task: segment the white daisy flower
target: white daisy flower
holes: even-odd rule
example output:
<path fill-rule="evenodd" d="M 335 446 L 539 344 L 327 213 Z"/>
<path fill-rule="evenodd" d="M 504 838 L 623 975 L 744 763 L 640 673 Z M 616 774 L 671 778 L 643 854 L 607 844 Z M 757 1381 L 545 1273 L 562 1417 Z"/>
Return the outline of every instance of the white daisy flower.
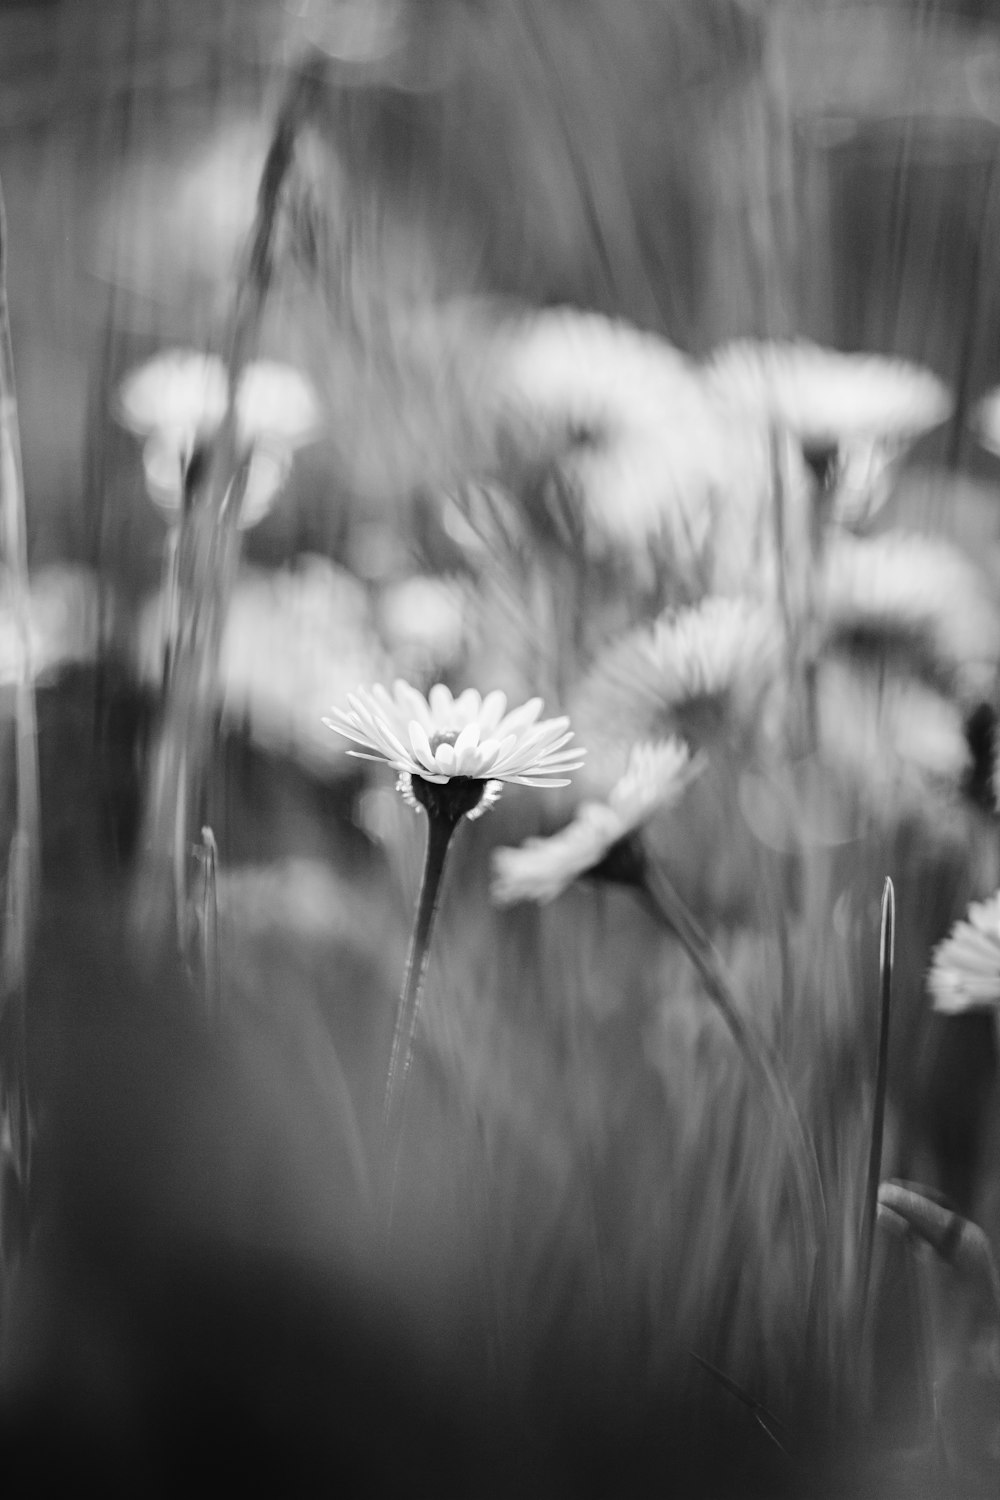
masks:
<path fill-rule="evenodd" d="M 413 782 L 444 786 L 453 780 L 485 782 L 479 796 L 494 802 L 504 782 L 551 788 L 569 785 L 568 773 L 583 764 L 584 752 L 567 746 L 573 735 L 566 717 L 538 722 L 543 703 L 536 697 L 508 713 L 506 694 L 496 690 L 483 697 L 476 689 L 467 689 L 456 698 L 443 683 L 432 687 L 427 697 L 400 679 L 389 693 L 381 684 L 348 695 L 349 710 L 332 709 L 324 724 L 364 748 L 346 752 L 367 760 L 384 761 L 401 774 L 400 791 L 414 792 Z"/>
<path fill-rule="evenodd" d="M 945 420 L 953 405 L 946 387 L 932 372 L 899 359 L 865 354 L 841 353 L 804 340 L 772 343 L 744 340 L 726 345 L 715 354 L 705 370 L 708 383 L 728 405 L 795 434 L 805 447 L 836 447 L 842 443 L 883 439 L 911 440 Z"/>
<path fill-rule="evenodd" d="M 188 350 L 168 350 L 127 375 L 119 387 L 116 414 L 126 428 L 145 438 L 144 465 L 149 496 L 173 521 L 181 509 L 185 473 L 196 446 L 217 431 L 225 416 L 228 390 L 225 366 L 219 358 Z M 317 435 L 321 411 L 311 386 L 298 371 L 273 361 L 261 360 L 248 364 L 242 373 L 235 397 L 238 444 L 250 460 L 240 524 L 247 528 L 263 517 L 286 479 L 293 450 Z"/>
<path fill-rule="evenodd" d="M 734 452 L 734 425 L 722 418 L 691 361 L 664 340 L 594 314 L 561 309 L 540 313 L 511 334 L 510 343 L 499 350 L 497 380 L 501 430 L 523 454 L 551 461 L 581 500 L 589 541 L 598 552 L 621 545 L 634 552 L 663 535 L 681 560 L 696 558 L 709 540 L 712 496 L 746 479 L 746 465 Z"/>
<path fill-rule="evenodd" d="M 781 630 L 773 610 L 746 598 L 710 597 L 693 607 L 661 616 L 651 627 L 642 628 L 608 650 L 595 665 L 582 686 L 575 714 L 597 736 L 635 741 L 677 730 L 695 743 L 759 727 L 764 700 L 777 681 L 781 654 Z"/>
<path fill-rule="evenodd" d="M 961 713 L 955 703 L 916 680 L 855 669 L 832 658 L 821 662 L 816 680 L 816 706 L 821 760 L 850 786 L 873 817 L 888 824 L 905 814 L 924 816 L 948 808 L 969 767 L 971 758 Z"/>
<path fill-rule="evenodd" d="M 943 538 L 893 531 L 861 540 L 844 534 L 831 538 L 825 551 L 819 589 L 819 629 L 827 644 L 867 637 L 875 648 L 900 637 L 923 650 L 929 662 L 947 675 L 964 699 L 972 700 L 989 695 L 1000 656 L 1000 614 L 982 575 L 969 558 Z"/>
<path fill-rule="evenodd" d="M 692 764 L 687 746 L 675 738 L 662 743 L 637 745 L 632 749 L 626 773 L 611 790 L 606 802 L 589 801 L 581 804 L 573 821 L 550 838 L 530 838 L 519 848 L 500 848 L 493 855 L 492 897 L 499 906 L 525 901 L 550 902 L 576 880 L 599 865 L 613 847 L 655 815 L 676 804 L 700 767 Z"/>
<path fill-rule="evenodd" d="M 956 922 L 948 936 L 935 949 L 928 977 L 928 986 L 935 1010 L 949 1014 L 956 1014 L 975 1009 L 991 1009 L 1000 1007 L 1000 891 L 985 901 L 970 904 L 966 920 Z"/>

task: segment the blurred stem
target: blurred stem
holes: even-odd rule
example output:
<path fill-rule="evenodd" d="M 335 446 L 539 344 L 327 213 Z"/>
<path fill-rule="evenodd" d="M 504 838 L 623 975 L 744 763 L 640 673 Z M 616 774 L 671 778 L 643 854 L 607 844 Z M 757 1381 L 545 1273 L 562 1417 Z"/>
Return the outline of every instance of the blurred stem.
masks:
<path fill-rule="evenodd" d="M 386 1188 L 386 1233 L 391 1230 L 405 1113 L 406 1091 L 415 1041 L 423 983 L 429 959 L 430 945 L 442 890 L 446 861 L 451 840 L 460 818 L 428 810 L 428 828 L 422 879 L 401 994 L 398 1002 L 383 1109 L 383 1163 Z"/>
<path fill-rule="evenodd" d="M 36 925 L 41 878 L 40 849 L 40 805 L 36 710 L 30 647 L 29 592 L 25 500 L 7 286 L 7 225 L 3 192 L 0 184 L 0 556 L 10 589 L 19 650 L 15 705 L 16 826 L 9 850 L 0 1011 L 14 1004 L 14 1056 L 0 1059 L 5 1111 L 11 1101 L 10 1128 L 21 1187 L 26 1189 L 30 1170 L 30 1114 L 27 1073 L 27 970 Z"/>
<path fill-rule="evenodd" d="M 713 1004 L 721 1014 L 753 1077 L 769 1096 L 786 1133 L 806 1239 L 806 1258 L 811 1261 L 820 1247 L 824 1210 L 822 1187 L 815 1158 L 808 1145 L 791 1090 L 765 1040 L 743 1014 L 735 998 L 721 959 L 708 937 L 656 861 L 640 851 L 640 887 L 656 916 L 676 935 L 694 965 Z"/>
<path fill-rule="evenodd" d="M 136 909 L 141 930 L 153 953 L 173 918 L 182 950 L 185 942 L 188 890 L 188 863 L 195 821 L 201 815 L 206 770 L 215 732 L 218 666 L 224 627 L 240 554 L 239 518 L 247 479 L 248 457 L 239 453 L 235 401 L 241 375 L 255 349 L 274 270 L 274 243 L 284 187 L 293 164 L 299 131 L 313 109 L 323 74 L 310 59 L 295 72 L 278 118 L 263 170 L 246 258 L 237 286 L 227 361 L 228 403 L 225 418 L 202 462 L 194 463 L 185 483 L 184 505 L 177 539 L 176 572 L 177 634 L 158 737 L 153 750 L 144 836 L 145 864 L 140 874 Z"/>
<path fill-rule="evenodd" d="M 894 887 L 891 878 L 886 877 L 881 898 L 881 918 L 879 952 L 879 990 L 880 1022 L 875 1085 L 860 1252 L 861 1278 L 859 1309 L 863 1333 L 867 1326 L 867 1322 L 875 1228 L 881 1172 L 887 1080 L 892 981 L 894 957 L 895 909 Z"/>

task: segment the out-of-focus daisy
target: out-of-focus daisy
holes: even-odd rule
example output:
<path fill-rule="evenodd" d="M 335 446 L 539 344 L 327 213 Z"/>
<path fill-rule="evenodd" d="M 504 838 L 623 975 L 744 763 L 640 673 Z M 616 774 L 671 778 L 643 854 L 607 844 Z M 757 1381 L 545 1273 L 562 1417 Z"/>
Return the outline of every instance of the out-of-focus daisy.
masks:
<path fill-rule="evenodd" d="M 944 384 L 930 371 L 898 359 L 830 350 L 804 340 L 772 343 L 746 340 L 733 342 L 718 351 L 706 368 L 707 382 L 729 408 L 794 435 L 830 502 L 833 517 L 849 525 L 860 525 L 878 510 L 889 493 L 894 466 L 911 442 L 946 419 L 953 403 Z"/>
<path fill-rule="evenodd" d="M 592 313 L 563 309 L 541 313 L 514 330 L 498 355 L 497 384 L 501 431 L 518 451 L 552 463 L 581 503 L 587 538 L 597 551 L 624 546 L 635 554 L 662 536 L 682 561 L 696 559 L 706 544 L 712 523 L 712 498 L 720 491 L 748 481 L 746 461 L 734 451 L 739 424 L 724 419 L 707 393 L 694 365 L 666 341 Z"/>
<path fill-rule="evenodd" d="M 418 575 L 386 585 L 380 593 L 377 609 L 378 622 L 387 647 L 400 674 L 417 675 L 444 670 L 454 665 L 467 645 L 469 629 L 469 612 L 466 592 L 458 579 Z"/>
<path fill-rule="evenodd" d="M 987 900 L 970 904 L 966 920 L 956 922 L 948 936 L 935 949 L 928 977 L 928 986 L 935 1010 L 954 1015 L 973 1009 L 997 1009 L 1000 1005 L 1000 891 Z"/>
<path fill-rule="evenodd" d="M 614 848 L 656 814 L 676 804 L 698 768 L 692 765 L 688 747 L 675 738 L 665 742 L 638 745 L 632 748 L 626 773 L 612 789 L 605 802 L 588 801 L 581 804 L 574 819 L 558 833 L 546 838 L 530 838 L 519 848 L 501 848 L 494 852 L 492 894 L 494 901 L 503 906 L 525 901 L 549 902 L 559 895 L 575 880 L 600 866 Z"/>
<path fill-rule="evenodd" d="M 573 735 L 566 716 L 539 722 L 543 701 L 536 697 L 508 713 L 506 695 L 498 690 L 483 696 L 475 689 L 467 689 L 456 698 L 444 684 L 435 685 L 426 697 L 401 679 L 396 681 L 390 694 L 381 684 L 348 695 L 349 710 L 332 709 L 324 724 L 363 748 L 346 752 L 364 759 L 384 761 L 400 773 L 400 790 L 420 801 L 425 784 L 445 786 L 452 782 L 467 783 L 472 812 L 494 803 L 504 782 L 551 788 L 570 784 L 566 773 L 582 765 L 584 752 L 567 746 Z"/>
<path fill-rule="evenodd" d="M 991 452 L 1000 457 L 1000 387 L 996 387 L 987 392 L 976 404 L 971 415 L 970 424 L 981 444 Z"/>
<path fill-rule="evenodd" d="M 253 740 L 269 751 L 289 755 L 324 775 L 336 772 L 343 764 L 321 722 L 332 692 L 348 693 L 360 677 L 377 675 L 388 665 L 372 629 L 366 592 L 358 581 L 322 556 L 303 555 L 290 567 L 275 571 L 242 568 L 235 585 L 221 644 L 219 678 L 222 710 L 227 721 L 245 728 Z M 155 682 L 160 676 L 166 624 L 162 597 L 157 597 L 145 611 L 138 630 L 140 662 L 144 677 Z"/>
<path fill-rule="evenodd" d="M 707 366 L 706 379 L 725 403 L 793 433 L 808 449 L 838 446 L 842 443 L 880 439 L 911 440 L 945 420 L 953 406 L 946 387 L 932 372 L 899 359 L 830 350 L 805 340 L 771 343 L 747 340 L 731 343 L 718 351 Z"/>
<path fill-rule="evenodd" d="M 861 645 L 876 655 L 886 655 L 895 644 L 905 646 L 969 700 L 989 694 L 1000 657 L 1000 614 L 976 565 L 945 539 L 893 531 L 861 540 L 845 534 L 832 538 L 824 554 L 818 613 L 820 630 L 828 645 Z"/>
<path fill-rule="evenodd" d="M 663 615 L 650 627 L 642 628 L 608 650 L 597 662 L 581 687 L 574 716 L 599 738 L 635 741 L 677 733 L 697 745 L 732 736 L 740 738 L 760 727 L 765 698 L 776 683 L 780 665 L 781 631 L 773 610 L 744 598 L 710 597 L 695 607 Z"/>
<path fill-rule="evenodd" d="M 225 367 L 219 358 L 188 350 L 168 350 L 127 375 L 119 387 L 116 416 L 130 430 L 146 438 L 143 457 L 149 497 L 173 520 L 181 508 L 185 475 L 197 446 L 216 433 L 225 415 L 228 389 Z M 310 383 L 294 368 L 262 359 L 245 366 L 236 394 L 237 443 L 250 462 L 240 522 L 246 528 L 263 518 L 287 477 L 293 449 L 317 436 L 320 410 Z"/>
<path fill-rule="evenodd" d="M 895 674 L 861 670 L 831 658 L 821 662 L 815 682 L 820 760 L 841 778 L 874 819 L 890 824 L 901 816 L 915 815 L 929 818 L 951 806 L 969 766 L 970 756 L 962 716 L 955 703 L 920 682 Z"/>
<path fill-rule="evenodd" d="M 97 583 L 89 569 L 67 564 L 55 564 L 38 570 L 31 578 L 27 599 L 27 669 L 33 681 L 43 680 L 67 665 L 91 660 L 96 656 L 100 630 Z M 0 686 L 15 685 L 21 680 L 25 665 L 25 649 L 9 585 L 0 590 Z"/>

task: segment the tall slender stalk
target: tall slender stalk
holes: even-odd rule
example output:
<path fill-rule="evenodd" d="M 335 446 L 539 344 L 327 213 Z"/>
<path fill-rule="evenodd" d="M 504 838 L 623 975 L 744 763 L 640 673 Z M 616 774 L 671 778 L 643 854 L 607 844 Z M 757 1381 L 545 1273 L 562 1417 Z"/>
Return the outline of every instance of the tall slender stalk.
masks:
<path fill-rule="evenodd" d="M 240 553 L 239 519 L 249 462 L 238 450 L 234 396 L 242 372 L 254 352 L 274 272 L 274 243 L 283 190 L 293 164 L 299 131 L 313 108 L 323 75 L 309 60 L 296 72 L 278 119 L 263 170 L 245 264 L 237 287 L 227 360 L 229 398 L 225 417 L 202 464 L 191 466 L 177 540 L 176 577 L 178 628 L 158 737 L 153 750 L 144 834 L 145 864 L 138 881 L 137 914 L 144 933 L 162 934 L 168 927 L 171 904 L 182 948 L 186 939 L 190 847 L 201 808 L 204 776 L 214 734 L 217 672 L 222 636 Z"/>
<path fill-rule="evenodd" d="M 640 888 L 655 914 L 678 938 L 701 977 L 709 998 L 721 1014 L 753 1077 L 771 1099 L 786 1135 L 807 1242 L 807 1258 L 812 1260 L 820 1249 L 825 1209 L 818 1165 L 807 1141 L 790 1087 L 768 1045 L 744 1015 L 736 1001 L 721 959 L 708 937 L 656 862 L 641 852 L 639 863 Z"/>
<path fill-rule="evenodd" d="M 20 657 L 15 694 L 16 827 L 8 852 L 6 910 L 3 939 L 1 1009 L 13 1005 L 13 1055 L 0 1059 L 3 1087 L 3 1109 L 7 1113 L 14 1157 L 22 1189 L 26 1190 L 30 1174 L 31 1120 L 27 1071 L 27 975 L 30 951 L 36 925 L 41 880 L 39 779 L 36 712 L 32 666 L 30 656 L 29 597 L 25 500 L 7 287 L 7 224 L 3 192 L 0 184 L 0 557 L 11 596 Z"/>
<path fill-rule="evenodd" d="M 879 954 L 879 994 L 880 1020 L 874 1096 L 860 1250 L 861 1278 L 859 1300 L 859 1310 L 863 1331 L 867 1322 L 875 1228 L 881 1172 L 887 1080 L 895 929 L 895 904 L 894 887 L 891 878 L 886 877 L 882 891 Z"/>

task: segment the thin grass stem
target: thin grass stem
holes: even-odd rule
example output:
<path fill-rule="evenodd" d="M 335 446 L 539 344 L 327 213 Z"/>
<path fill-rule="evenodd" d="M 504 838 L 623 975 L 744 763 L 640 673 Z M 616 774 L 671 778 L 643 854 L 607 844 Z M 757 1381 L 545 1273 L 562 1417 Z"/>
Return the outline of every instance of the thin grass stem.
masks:
<path fill-rule="evenodd" d="M 887 876 L 882 891 L 879 954 L 879 996 L 880 1018 L 875 1084 L 861 1237 L 860 1258 L 861 1281 L 859 1299 L 859 1309 L 863 1335 L 867 1326 L 875 1227 L 878 1208 L 878 1196 L 881 1174 L 887 1080 L 895 932 L 895 899 L 893 881 Z"/>
<path fill-rule="evenodd" d="M 739 1009 L 719 953 L 655 860 L 641 859 L 642 890 L 655 914 L 678 938 L 698 972 L 712 1003 L 716 1006 L 755 1080 L 771 1099 L 786 1134 L 805 1235 L 807 1261 L 812 1262 L 821 1245 L 825 1208 L 817 1163 L 807 1141 L 791 1090 L 766 1042 Z"/>

